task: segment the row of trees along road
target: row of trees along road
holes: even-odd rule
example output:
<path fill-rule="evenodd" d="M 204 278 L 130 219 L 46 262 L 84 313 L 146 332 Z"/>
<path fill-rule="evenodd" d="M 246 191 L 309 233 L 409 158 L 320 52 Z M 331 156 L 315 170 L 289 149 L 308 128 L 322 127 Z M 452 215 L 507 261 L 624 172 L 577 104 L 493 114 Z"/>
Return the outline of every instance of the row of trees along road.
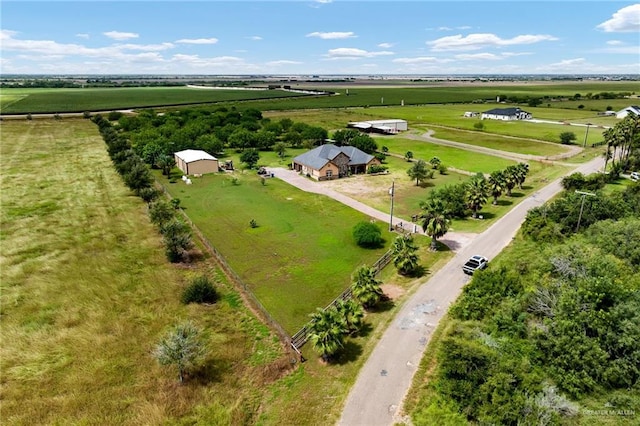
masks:
<path fill-rule="evenodd" d="M 489 197 L 493 198 L 493 204 L 497 204 L 499 197 L 505 194 L 511 197 L 513 189 L 518 186 L 521 190 L 529 170 L 528 164 L 524 163 L 508 166 L 505 170 L 492 172 L 487 179 L 483 174 L 474 175 L 469 181 L 459 184 L 437 188 L 429 192 L 426 200 L 420 204 L 421 212 L 419 216 L 422 221 L 422 227 L 425 233 L 432 238 L 431 249 L 437 250 L 437 240 L 445 235 L 453 218 L 463 218 L 469 215 L 476 218 L 484 205 L 488 202 Z"/>

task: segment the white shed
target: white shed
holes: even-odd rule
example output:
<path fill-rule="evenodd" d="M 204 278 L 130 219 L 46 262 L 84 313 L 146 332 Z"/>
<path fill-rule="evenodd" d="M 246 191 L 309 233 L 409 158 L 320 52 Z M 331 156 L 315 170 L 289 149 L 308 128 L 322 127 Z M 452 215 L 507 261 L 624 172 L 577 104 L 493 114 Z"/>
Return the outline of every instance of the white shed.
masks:
<path fill-rule="evenodd" d="M 204 151 L 200 150 L 193 150 L 190 149 L 177 152 L 174 155 L 177 167 L 186 175 L 190 175 L 212 173 L 218 172 L 219 168 L 218 159 Z"/>

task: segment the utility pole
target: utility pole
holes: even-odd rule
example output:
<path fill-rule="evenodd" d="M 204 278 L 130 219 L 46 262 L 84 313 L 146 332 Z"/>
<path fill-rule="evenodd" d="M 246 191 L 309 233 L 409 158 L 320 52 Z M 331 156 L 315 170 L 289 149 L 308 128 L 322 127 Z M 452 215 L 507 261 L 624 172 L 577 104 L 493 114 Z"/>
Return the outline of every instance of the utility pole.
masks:
<path fill-rule="evenodd" d="M 586 192 L 578 191 L 576 189 L 575 193 L 582 195 L 582 198 L 580 211 L 577 225 L 576 229 L 576 233 L 579 231 L 581 219 L 583 211 L 586 196 L 596 196 L 596 194 Z"/>
<path fill-rule="evenodd" d="M 389 191 L 389 193 L 391 197 L 390 220 L 389 225 L 389 231 L 393 231 L 393 214 L 394 204 L 395 180 L 392 181 L 392 186 Z"/>
<path fill-rule="evenodd" d="M 586 126 L 586 130 L 585 137 L 583 145 L 583 147 L 586 147 L 587 140 L 590 124 L 591 126 L 591 123 L 587 123 Z"/>

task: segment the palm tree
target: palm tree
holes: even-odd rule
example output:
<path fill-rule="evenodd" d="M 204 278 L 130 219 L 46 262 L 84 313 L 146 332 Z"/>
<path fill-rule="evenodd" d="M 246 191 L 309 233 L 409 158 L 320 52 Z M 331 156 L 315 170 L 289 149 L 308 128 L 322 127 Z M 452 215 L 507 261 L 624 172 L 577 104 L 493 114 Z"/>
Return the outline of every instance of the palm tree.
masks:
<path fill-rule="evenodd" d="M 353 296 L 362 304 L 365 309 L 368 309 L 376 305 L 381 299 L 383 295 L 383 292 L 380 286 L 380 282 L 375 278 L 376 272 L 374 268 L 366 266 L 361 266 L 354 274 L 352 286 L 353 292 Z"/>
<path fill-rule="evenodd" d="M 414 271 L 418 266 L 418 257 L 417 252 L 418 248 L 415 246 L 412 236 L 399 235 L 394 241 L 391 249 L 394 263 L 400 274 L 405 275 Z"/>
<path fill-rule="evenodd" d="M 522 188 L 523 190 L 522 185 L 525 181 L 527 175 L 529 171 L 529 165 L 525 163 L 519 163 L 515 166 L 516 170 L 516 180 L 518 185 L 521 190 Z"/>
<path fill-rule="evenodd" d="M 324 309 L 318 308 L 311 316 L 309 339 L 312 343 L 314 348 L 320 355 L 324 361 L 328 361 L 333 356 L 343 347 L 345 328 L 344 321 L 335 308 Z"/>
<path fill-rule="evenodd" d="M 487 185 L 487 181 L 483 178 L 474 178 L 467 184 L 466 193 L 466 198 L 468 206 L 472 210 L 473 214 L 473 218 L 477 218 L 477 213 L 487 201 L 487 197 L 489 192 L 489 189 Z"/>
<path fill-rule="evenodd" d="M 501 196 L 504 191 L 505 187 L 505 182 L 504 175 L 502 171 L 495 171 L 491 173 L 491 174 L 488 180 L 490 196 L 494 197 L 492 204 L 496 205 L 498 201 L 498 197 Z"/>
<path fill-rule="evenodd" d="M 359 331 L 363 324 L 365 312 L 363 306 L 355 300 L 351 299 L 349 300 L 339 300 L 336 304 L 336 310 L 341 315 L 346 330 L 348 334 L 353 334 Z"/>
<path fill-rule="evenodd" d="M 444 202 L 440 199 L 435 198 L 421 204 L 423 212 L 419 218 L 423 219 L 422 228 L 425 233 L 432 238 L 430 249 L 436 252 L 437 248 L 437 239 L 440 238 L 446 234 L 450 226 L 450 214 Z"/>
<path fill-rule="evenodd" d="M 511 191 L 516 185 L 518 181 L 516 176 L 517 172 L 516 168 L 512 165 L 507 167 L 503 172 L 504 179 L 504 183 L 507 191 L 506 195 L 510 196 L 512 195 Z"/>

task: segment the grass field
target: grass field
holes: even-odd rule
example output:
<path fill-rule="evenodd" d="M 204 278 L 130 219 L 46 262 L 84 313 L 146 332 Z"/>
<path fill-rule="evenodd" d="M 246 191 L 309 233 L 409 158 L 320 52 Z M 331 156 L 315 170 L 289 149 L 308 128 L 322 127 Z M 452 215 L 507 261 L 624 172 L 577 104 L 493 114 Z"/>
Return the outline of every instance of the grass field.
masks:
<path fill-rule="evenodd" d="M 204 90 L 179 87 L 76 89 L 2 89 L 7 94 L 30 95 L 19 102 L 5 104 L 0 98 L 0 109 L 2 113 L 75 112 L 150 107 L 154 106 L 220 102 L 222 101 L 246 108 L 250 107 L 262 110 L 281 110 L 388 106 L 413 105 L 457 103 L 470 103 L 477 100 L 490 101 L 495 100 L 497 96 L 572 97 L 578 92 L 585 97 L 587 93 L 616 92 L 636 93 L 638 82 L 592 82 L 528 83 L 505 85 L 488 82 L 471 84 L 452 87 L 445 85 L 432 85 L 426 88 L 422 85 L 387 87 L 367 87 L 356 85 L 317 86 L 305 83 L 293 83 L 292 88 L 330 90 L 340 94 L 332 97 L 298 96 L 289 92 L 273 91 L 260 92 L 236 90 Z M 555 102 L 551 104 L 560 108 L 577 108 L 581 103 L 588 109 L 610 106 L 615 110 L 623 108 L 633 103 L 626 99 L 613 99 L 605 102 L 586 100 L 571 103 Z M 589 102 L 596 102 L 592 108 Z M 276 97 L 283 99 L 268 99 Z"/>
<path fill-rule="evenodd" d="M 2 234 L 1 255 L 1 331 L 0 364 L 2 372 L 0 391 L 2 424 L 20 425 L 49 424 L 166 424 L 181 419 L 216 424 L 254 423 L 267 385 L 278 375 L 272 363 L 283 355 L 279 342 L 244 308 L 238 294 L 226 284 L 217 269 L 205 260 L 187 269 L 167 264 L 158 233 L 149 222 L 143 202 L 130 194 L 113 168 L 95 126 L 87 120 L 61 121 L 2 122 L 1 167 Z M 202 370 L 184 386 L 178 386 L 175 370 L 160 367 L 149 353 L 167 328 L 188 318 L 206 329 L 207 358 Z M 214 307 L 180 305 L 179 294 L 189 280 L 203 272 L 216 279 L 223 298 Z"/>
<path fill-rule="evenodd" d="M 75 89 L 12 89 L 3 88 L 3 94 L 0 98 L 0 112 L 4 114 L 49 113 L 96 111 L 103 111 L 123 109 L 213 103 L 243 101 L 247 100 L 281 98 L 303 96 L 309 96 L 297 93 L 274 90 L 243 90 L 221 89 L 212 90 L 181 87 L 147 87 L 145 88 L 97 88 Z"/>
<path fill-rule="evenodd" d="M 356 223 L 370 218 L 324 196 L 303 192 L 277 179 L 267 179 L 263 185 L 259 176 L 253 171 L 238 175 L 238 184 L 233 184 L 230 176 L 225 174 L 207 175 L 193 180 L 193 185 L 186 185 L 181 181 L 166 185 L 172 195 L 180 199 L 189 217 L 246 282 L 273 317 L 292 335 L 307 322 L 310 314 L 318 307 L 324 307 L 350 285 L 351 275 L 359 265 L 374 263 L 384 252 L 385 248 L 370 250 L 359 248 L 352 237 L 352 230 Z M 257 222 L 258 227 L 250 228 L 252 218 Z M 391 237 L 386 234 L 387 244 Z"/>

